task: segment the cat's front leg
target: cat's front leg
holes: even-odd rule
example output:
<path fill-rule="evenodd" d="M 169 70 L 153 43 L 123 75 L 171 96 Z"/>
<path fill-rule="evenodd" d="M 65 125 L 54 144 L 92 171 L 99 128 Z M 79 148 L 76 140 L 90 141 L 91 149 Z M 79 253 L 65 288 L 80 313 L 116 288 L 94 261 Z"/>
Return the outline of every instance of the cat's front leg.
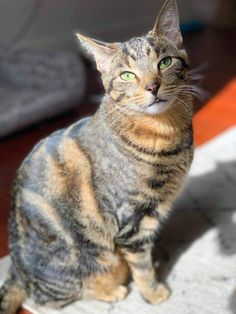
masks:
<path fill-rule="evenodd" d="M 133 278 L 138 287 L 138 288 L 144 299 L 148 302 L 152 304 L 159 304 L 163 302 L 168 298 L 170 294 L 170 290 L 163 284 L 159 283 L 156 278 L 156 274 L 153 266 L 151 252 L 151 248 L 147 248 L 141 252 L 130 252 L 129 250 L 125 249 L 122 250 L 123 254 L 129 265 L 131 269 Z"/>

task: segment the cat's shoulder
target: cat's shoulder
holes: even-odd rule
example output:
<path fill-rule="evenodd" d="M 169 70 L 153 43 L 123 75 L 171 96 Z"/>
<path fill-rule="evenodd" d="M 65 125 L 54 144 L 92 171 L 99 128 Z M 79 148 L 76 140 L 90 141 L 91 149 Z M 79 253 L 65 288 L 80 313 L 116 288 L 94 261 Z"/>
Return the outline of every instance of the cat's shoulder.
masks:
<path fill-rule="evenodd" d="M 33 148 L 24 161 L 22 164 L 35 162 L 43 158 L 47 155 L 57 155 L 59 151 L 59 148 L 64 145 L 69 145 L 70 140 L 75 140 L 79 142 L 80 133 L 83 128 L 85 128 L 91 119 L 91 117 L 87 117 L 80 120 L 66 128 L 60 129 L 52 133 L 48 136 L 40 140 Z"/>

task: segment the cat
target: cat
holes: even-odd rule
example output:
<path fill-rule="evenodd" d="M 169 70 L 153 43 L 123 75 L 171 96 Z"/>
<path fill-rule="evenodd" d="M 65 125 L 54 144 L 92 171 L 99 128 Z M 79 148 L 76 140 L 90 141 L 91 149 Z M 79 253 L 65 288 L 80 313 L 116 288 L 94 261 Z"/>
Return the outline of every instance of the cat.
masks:
<path fill-rule="evenodd" d="M 12 190 L 12 202 L 9 227 L 9 246 L 11 258 L 11 265 L 8 277 L 0 291 L 0 313 L 13 314 L 28 296 L 40 304 L 59 308 L 80 299 L 87 298 L 110 302 L 123 300 L 128 294 L 127 283 L 131 274 L 143 298 L 151 304 L 158 304 L 165 301 L 170 295 L 169 289 L 157 280 L 152 260 L 153 243 L 162 223 L 171 212 L 171 205 L 182 187 L 193 158 L 193 136 L 192 121 L 193 99 L 188 86 L 188 77 L 189 63 L 187 54 L 182 45 L 182 36 L 180 31 L 177 5 L 174 0 L 167 0 L 161 10 L 153 29 L 145 36 L 133 38 L 125 42 L 106 43 L 76 34 L 83 48 L 94 58 L 105 88 L 105 95 L 99 108 L 93 116 L 85 118 L 65 129 L 57 131 L 37 144 L 23 162 L 17 173 Z"/>

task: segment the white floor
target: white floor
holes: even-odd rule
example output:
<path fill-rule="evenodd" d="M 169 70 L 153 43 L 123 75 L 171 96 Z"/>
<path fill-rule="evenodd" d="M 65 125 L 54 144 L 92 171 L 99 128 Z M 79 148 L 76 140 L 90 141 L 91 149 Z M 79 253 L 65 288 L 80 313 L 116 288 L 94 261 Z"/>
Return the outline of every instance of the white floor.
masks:
<path fill-rule="evenodd" d="M 115 304 L 110 304 L 94 301 L 79 301 L 59 311 L 51 310 L 33 305 L 29 299 L 25 304 L 25 308 L 36 314 L 93 314 L 97 313 L 108 314 L 123 314 L 127 313 L 146 314 L 236 314 L 236 127 L 234 127 L 219 136 L 196 150 L 194 162 L 185 188 L 175 205 L 175 212 L 166 225 L 156 246 L 155 252 L 155 259 L 162 261 L 158 270 L 161 278 L 165 278 L 172 291 L 172 295 L 166 303 L 158 306 L 149 305 L 140 297 L 136 287 L 131 283 L 131 292 L 126 300 Z M 5 258 L 0 261 L 0 282 L 4 279 L 9 262 L 9 258 Z"/>

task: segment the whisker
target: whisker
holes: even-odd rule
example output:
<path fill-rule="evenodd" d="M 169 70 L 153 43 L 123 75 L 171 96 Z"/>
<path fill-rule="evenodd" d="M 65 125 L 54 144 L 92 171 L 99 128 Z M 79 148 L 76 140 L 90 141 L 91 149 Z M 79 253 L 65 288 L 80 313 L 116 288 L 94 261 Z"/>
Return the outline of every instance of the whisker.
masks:
<path fill-rule="evenodd" d="M 188 96 L 190 96 L 195 97 L 201 101 L 202 101 L 202 100 L 199 95 L 194 93 L 195 92 L 184 91 L 182 92 L 178 92 L 177 95 L 181 97 Z"/>
<path fill-rule="evenodd" d="M 203 75 L 199 74 L 197 76 L 197 74 L 195 75 L 188 75 L 187 80 L 190 82 L 194 82 L 195 86 L 197 83 L 197 85 L 201 85 L 204 80 L 205 77 Z"/>
<path fill-rule="evenodd" d="M 187 113 L 188 111 L 188 105 L 181 99 L 175 95 L 173 96 L 183 104 L 183 107 Z"/>
<path fill-rule="evenodd" d="M 130 111 L 131 111 L 131 109 L 133 108 L 129 107 L 127 108 L 122 112 L 121 113 L 117 118 L 116 116 L 110 125 L 108 126 L 111 127 L 115 124 L 113 123 L 120 122 L 117 120 L 120 120 L 124 115 Z"/>
<path fill-rule="evenodd" d="M 188 71 L 189 74 L 193 74 L 201 72 L 209 68 L 209 63 L 206 62 L 202 64 L 197 67 L 192 69 Z"/>
<path fill-rule="evenodd" d="M 187 92 L 187 91 L 192 93 L 192 95 L 197 97 L 198 98 L 202 101 L 206 100 L 209 96 L 209 92 L 208 94 L 204 89 L 194 85 L 188 84 L 189 85 L 184 85 L 180 86 L 175 90 L 178 92 Z"/>
<path fill-rule="evenodd" d="M 108 111 L 108 114 L 111 114 L 115 112 L 115 111 L 119 111 L 123 108 L 122 107 L 116 104 L 114 106 L 116 107 L 112 107 L 111 110 Z"/>

